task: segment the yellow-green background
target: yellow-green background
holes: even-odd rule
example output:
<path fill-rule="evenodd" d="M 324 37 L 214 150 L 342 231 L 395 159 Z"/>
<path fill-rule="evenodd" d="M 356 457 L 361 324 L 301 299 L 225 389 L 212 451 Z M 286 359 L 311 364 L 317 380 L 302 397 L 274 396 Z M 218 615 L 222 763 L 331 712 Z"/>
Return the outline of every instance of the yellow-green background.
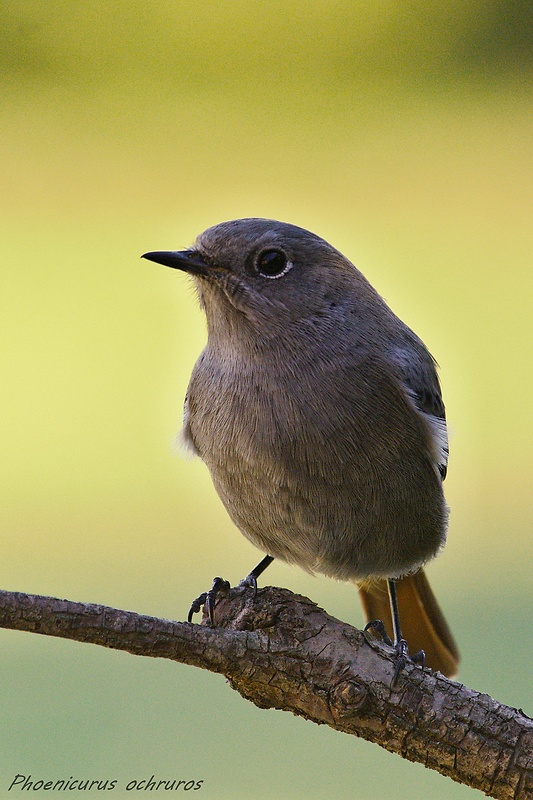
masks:
<path fill-rule="evenodd" d="M 172 454 L 188 375 L 205 339 L 204 322 L 186 277 L 138 258 L 145 250 L 186 247 L 203 228 L 229 218 L 266 215 L 313 229 L 351 257 L 404 320 L 419 333 L 439 361 L 452 438 L 447 494 L 452 510 L 448 547 L 429 572 L 463 652 L 462 682 L 531 712 L 531 488 L 532 460 L 531 301 L 532 207 L 531 6 L 524 2 L 382 2 L 378 0 L 243 2 L 4 0 L 0 7 L 1 277 L 1 530 L 0 587 L 107 604 L 183 620 L 189 602 L 217 573 L 237 582 L 260 557 L 230 524 L 202 464 Z M 0 797 L 17 772 L 40 778 L 117 778 L 121 784 L 144 777 L 204 779 L 200 797 L 219 798 L 467 798 L 475 792 L 358 740 L 277 711 L 260 711 L 231 691 L 222 678 L 186 666 L 5 630 L 0 636 Z M 344 620 L 362 621 L 353 588 L 274 563 L 264 580 L 307 594 Z M 132 796 L 116 788 L 111 797 Z"/>

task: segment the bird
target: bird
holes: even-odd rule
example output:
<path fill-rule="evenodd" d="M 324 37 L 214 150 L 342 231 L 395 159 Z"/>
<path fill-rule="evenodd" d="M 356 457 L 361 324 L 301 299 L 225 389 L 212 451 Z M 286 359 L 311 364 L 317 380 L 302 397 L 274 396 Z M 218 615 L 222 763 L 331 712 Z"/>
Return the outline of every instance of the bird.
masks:
<path fill-rule="evenodd" d="M 207 343 L 194 366 L 185 398 L 182 438 L 186 447 L 206 463 L 216 490 L 236 527 L 266 555 L 242 582 L 257 591 L 257 579 L 274 558 L 338 580 L 356 583 L 368 625 L 396 650 L 393 684 L 409 659 L 452 677 L 456 674 L 460 658 L 457 646 L 426 577 L 424 566 L 442 550 L 446 539 L 448 512 L 442 485 L 448 466 L 448 442 L 445 414 L 436 362 L 419 337 L 399 319 L 355 265 L 325 240 L 300 226 L 260 217 L 224 221 L 205 230 L 187 250 L 145 252 L 143 258 L 187 273 L 193 280 L 207 320 Z M 192 603 L 188 620 L 206 601 L 212 623 L 217 594 L 225 582 L 219 578 Z"/>

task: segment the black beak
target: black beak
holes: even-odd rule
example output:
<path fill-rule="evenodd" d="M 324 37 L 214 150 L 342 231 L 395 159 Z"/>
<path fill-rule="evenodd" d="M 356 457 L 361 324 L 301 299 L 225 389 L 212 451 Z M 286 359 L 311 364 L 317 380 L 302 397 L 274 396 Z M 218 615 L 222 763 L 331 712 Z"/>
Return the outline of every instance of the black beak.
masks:
<path fill-rule="evenodd" d="M 207 276 L 210 271 L 209 266 L 197 251 L 193 250 L 187 250 L 183 251 L 157 251 L 144 253 L 141 257 L 174 269 L 178 269 L 194 275 Z"/>

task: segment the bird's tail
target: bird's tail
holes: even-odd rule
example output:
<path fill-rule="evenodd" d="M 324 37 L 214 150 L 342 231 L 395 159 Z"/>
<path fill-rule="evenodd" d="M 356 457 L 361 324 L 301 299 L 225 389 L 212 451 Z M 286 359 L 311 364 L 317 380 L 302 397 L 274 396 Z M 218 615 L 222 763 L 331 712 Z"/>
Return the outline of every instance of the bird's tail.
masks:
<path fill-rule="evenodd" d="M 456 675 L 460 659 L 459 651 L 426 577 L 424 570 L 396 580 L 396 586 L 402 637 L 407 641 L 411 654 L 421 649 L 425 652 L 427 666 L 451 678 Z M 358 583 L 359 593 L 367 621 L 381 619 L 392 639 L 392 622 L 387 583 L 385 579 L 373 579 Z"/>

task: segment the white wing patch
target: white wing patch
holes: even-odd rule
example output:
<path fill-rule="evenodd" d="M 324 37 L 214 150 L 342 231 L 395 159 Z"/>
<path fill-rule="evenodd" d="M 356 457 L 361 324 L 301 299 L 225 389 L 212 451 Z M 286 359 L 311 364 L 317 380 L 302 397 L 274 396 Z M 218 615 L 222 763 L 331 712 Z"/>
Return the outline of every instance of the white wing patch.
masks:
<path fill-rule="evenodd" d="M 430 433 L 430 443 L 431 441 L 430 455 L 435 470 L 441 479 L 445 478 L 448 463 L 449 451 L 448 434 L 446 420 L 442 418 L 421 410 L 417 405 L 414 392 L 406 384 L 402 382 L 402 387 L 405 395 L 416 411 L 425 421 Z"/>
<path fill-rule="evenodd" d="M 440 477 L 445 474 L 448 462 L 448 457 L 449 453 L 447 425 L 445 420 L 419 410 L 419 412 L 427 421 L 432 432 L 433 450 L 431 454 L 433 459 L 435 468 Z"/>

